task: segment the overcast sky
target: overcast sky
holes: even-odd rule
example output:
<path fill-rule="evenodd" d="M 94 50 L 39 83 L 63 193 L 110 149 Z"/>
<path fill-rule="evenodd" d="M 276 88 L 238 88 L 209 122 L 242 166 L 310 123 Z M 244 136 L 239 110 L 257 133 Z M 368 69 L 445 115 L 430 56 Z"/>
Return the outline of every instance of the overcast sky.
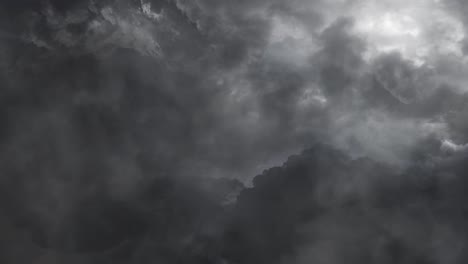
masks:
<path fill-rule="evenodd" d="M 0 253 L 6 263 L 105 263 L 154 263 L 354 263 L 463 263 L 466 236 L 454 234 L 463 228 L 464 212 L 463 166 L 468 147 L 468 14 L 468 2 L 458 0 L 66 0 L 4 0 L 0 2 L 0 148 L 1 200 L 5 217 L 0 220 L 1 230 L 9 230 L 10 237 L 0 241 L 9 253 Z M 300 213 L 291 207 L 303 210 L 332 210 L 320 217 L 297 223 Z M 369 254 L 370 245 L 357 248 L 346 245 L 360 240 L 386 244 Z M 405 207 L 412 203 L 432 217 L 429 221 Z M 282 231 L 255 231 L 256 220 Z M 376 194 L 381 191 L 392 197 L 402 195 L 401 200 L 388 202 Z M 396 243 L 404 253 L 387 253 L 387 243 Z M 441 196 L 426 193 L 426 189 L 435 188 Z M 291 202 L 275 202 L 276 194 Z M 452 216 L 439 220 L 440 210 Z M 432 232 L 436 238 L 423 238 L 424 232 Z M 96 231 L 96 245 L 88 242 Z M 116 224 L 108 230 L 99 223 Z M 208 234 L 199 238 L 202 225 Z M 283 214 L 286 220 L 271 220 Z M 14 250 L 28 252 L 21 257 Z M 419 230 L 407 236 L 408 229 Z M 145 256 L 150 246 L 153 255 Z M 340 209 L 343 203 L 352 208 Z"/>

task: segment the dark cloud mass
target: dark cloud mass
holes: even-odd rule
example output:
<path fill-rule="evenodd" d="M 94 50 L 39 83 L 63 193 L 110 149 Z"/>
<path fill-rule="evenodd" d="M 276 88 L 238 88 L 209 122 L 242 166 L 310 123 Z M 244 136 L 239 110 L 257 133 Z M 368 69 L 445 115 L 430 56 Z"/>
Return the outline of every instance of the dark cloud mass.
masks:
<path fill-rule="evenodd" d="M 2 0 L 0 10 L 0 264 L 181 263 L 202 264 L 296 263 L 338 264 L 345 263 L 452 264 L 467 263 L 468 227 L 467 194 L 468 112 L 466 88 L 468 67 L 466 58 L 467 4 L 460 0 L 373 1 L 277 0 L 103 0 Z"/>

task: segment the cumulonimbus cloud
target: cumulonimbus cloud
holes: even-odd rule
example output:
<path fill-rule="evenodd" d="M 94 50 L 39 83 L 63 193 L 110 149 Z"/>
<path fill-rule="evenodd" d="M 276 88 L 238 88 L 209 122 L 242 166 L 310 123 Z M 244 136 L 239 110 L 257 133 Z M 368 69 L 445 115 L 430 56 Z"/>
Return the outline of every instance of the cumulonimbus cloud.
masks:
<path fill-rule="evenodd" d="M 464 217 L 443 218 L 439 210 L 451 215 L 461 208 L 464 184 L 462 174 L 468 127 L 466 120 L 466 3 L 457 0 L 425 1 L 326 1 L 322 0 L 264 1 L 159 0 L 137 1 L 106 0 L 42 1 L 21 0 L 0 2 L 0 145 L 0 169 L 4 216 L 1 228 L 10 232 L 2 247 L 29 251 L 23 262 L 19 256 L 5 254 L 5 263 L 32 263 L 35 258 L 49 258 L 46 248 L 56 257 L 89 263 L 123 254 L 119 261 L 183 263 L 263 263 L 319 261 L 343 264 L 344 259 L 338 256 L 326 260 L 322 252 L 335 250 L 357 260 L 364 249 L 358 246 L 347 249 L 342 241 L 375 241 L 374 256 L 360 261 L 378 260 L 402 263 L 418 261 L 440 263 L 442 256 L 457 264 L 465 235 L 455 235 Z M 319 147 L 253 179 L 255 175 L 318 143 Z M 414 201 L 417 213 L 427 213 L 444 224 L 429 221 L 416 228 L 421 218 L 409 216 Z M 426 240 L 419 235 L 428 229 L 439 235 Z M 438 240 L 456 244 L 453 248 L 435 245 Z M 401 234 L 415 227 L 418 234 Z M 393 246 L 399 257 L 388 256 Z M 340 219 L 350 212 L 349 224 Z M 94 232 L 98 246 L 89 242 Z M 314 189 L 316 177 L 322 187 Z M 309 214 L 320 214 L 314 221 Z M 353 233 L 354 222 L 360 231 Z M 393 207 L 403 206 L 401 213 Z M 326 231 L 336 227 L 339 232 Z M 389 196 L 381 197 L 377 190 Z"/>

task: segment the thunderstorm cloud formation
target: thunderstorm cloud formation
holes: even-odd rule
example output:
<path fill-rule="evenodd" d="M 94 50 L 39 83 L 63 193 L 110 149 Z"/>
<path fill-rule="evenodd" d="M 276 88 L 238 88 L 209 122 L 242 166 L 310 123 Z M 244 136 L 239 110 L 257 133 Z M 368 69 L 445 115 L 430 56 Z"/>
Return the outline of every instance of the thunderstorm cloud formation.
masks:
<path fill-rule="evenodd" d="M 461 0 L 1 0 L 0 9 L 0 264 L 173 264 L 351 264 L 459 264 L 468 263 L 468 83 L 468 1 Z"/>

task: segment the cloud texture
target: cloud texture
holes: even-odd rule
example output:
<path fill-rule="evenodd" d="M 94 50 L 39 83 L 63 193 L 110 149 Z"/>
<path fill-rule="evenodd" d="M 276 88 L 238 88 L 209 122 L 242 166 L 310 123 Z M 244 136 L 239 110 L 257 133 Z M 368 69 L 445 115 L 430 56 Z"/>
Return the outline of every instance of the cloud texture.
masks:
<path fill-rule="evenodd" d="M 466 241 L 464 197 L 466 182 L 464 178 L 468 124 L 466 62 L 467 4 L 456 0 L 397 1 L 349 0 L 257 0 L 243 1 L 187 0 L 95 1 L 88 0 L 58 1 L 8 0 L 0 2 L 0 158 L 1 231 L 0 262 L 5 263 L 384 263 L 464 263 Z"/>

